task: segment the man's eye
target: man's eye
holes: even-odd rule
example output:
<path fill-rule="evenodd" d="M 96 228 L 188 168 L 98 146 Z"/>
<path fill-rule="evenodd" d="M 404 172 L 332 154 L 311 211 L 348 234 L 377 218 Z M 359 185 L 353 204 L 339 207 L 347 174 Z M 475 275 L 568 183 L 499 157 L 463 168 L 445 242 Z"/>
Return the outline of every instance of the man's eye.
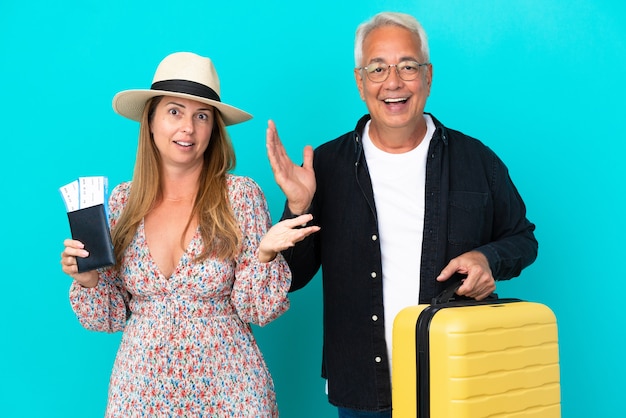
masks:
<path fill-rule="evenodd" d="M 408 73 L 413 73 L 417 72 L 419 68 L 419 64 L 411 61 L 412 62 L 405 62 L 398 64 L 398 69 L 401 71 Z"/>

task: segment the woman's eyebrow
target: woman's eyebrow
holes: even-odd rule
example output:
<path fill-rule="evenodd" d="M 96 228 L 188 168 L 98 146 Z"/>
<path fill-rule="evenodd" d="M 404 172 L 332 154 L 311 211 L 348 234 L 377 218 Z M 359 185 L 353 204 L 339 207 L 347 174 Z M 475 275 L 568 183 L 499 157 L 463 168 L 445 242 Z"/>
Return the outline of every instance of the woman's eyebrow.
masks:
<path fill-rule="evenodd" d="M 175 105 L 184 108 L 186 108 L 186 106 L 180 103 L 174 101 L 170 101 L 165 104 L 167 105 Z M 213 107 L 209 107 L 205 108 L 198 108 L 197 111 L 209 111 L 213 109 Z"/>

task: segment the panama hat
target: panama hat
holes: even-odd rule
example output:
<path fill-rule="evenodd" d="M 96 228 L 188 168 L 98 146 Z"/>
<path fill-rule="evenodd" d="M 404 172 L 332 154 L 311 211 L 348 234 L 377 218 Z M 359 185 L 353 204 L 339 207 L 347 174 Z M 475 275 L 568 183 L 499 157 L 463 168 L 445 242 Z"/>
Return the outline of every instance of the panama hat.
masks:
<path fill-rule="evenodd" d="M 221 102 L 220 95 L 220 82 L 212 60 L 189 52 L 178 52 L 169 55 L 162 60 L 156 70 L 150 90 L 127 90 L 117 93 L 113 99 L 113 108 L 117 114 L 139 122 L 146 103 L 150 98 L 163 95 L 190 99 L 209 104 L 219 110 L 226 125 L 236 124 L 251 119 L 252 115 L 244 111 Z"/>

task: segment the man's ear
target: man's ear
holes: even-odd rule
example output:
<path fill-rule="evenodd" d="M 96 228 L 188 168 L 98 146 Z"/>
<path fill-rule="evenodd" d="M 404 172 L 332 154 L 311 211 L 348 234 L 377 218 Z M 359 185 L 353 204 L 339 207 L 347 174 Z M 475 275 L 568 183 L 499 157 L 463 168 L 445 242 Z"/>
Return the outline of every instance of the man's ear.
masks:
<path fill-rule="evenodd" d="M 432 64 L 428 64 L 427 69 L 426 77 L 426 81 L 428 86 L 429 92 L 432 84 L 433 72 L 433 68 Z"/>

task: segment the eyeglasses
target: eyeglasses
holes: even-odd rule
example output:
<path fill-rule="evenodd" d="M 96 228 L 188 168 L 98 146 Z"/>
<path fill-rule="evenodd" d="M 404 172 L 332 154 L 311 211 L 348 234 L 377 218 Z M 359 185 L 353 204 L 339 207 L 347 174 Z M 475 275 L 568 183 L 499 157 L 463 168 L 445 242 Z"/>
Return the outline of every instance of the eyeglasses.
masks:
<path fill-rule="evenodd" d="M 373 62 L 367 66 L 356 68 L 359 70 L 365 70 L 370 81 L 377 83 L 384 82 L 389 76 L 391 67 L 395 67 L 399 78 L 405 81 L 410 81 L 415 80 L 418 76 L 420 67 L 429 65 L 429 63 L 419 63 L 415 61 L 403 61 L 396 64 L 388 64 L 380 62 Z"/>

